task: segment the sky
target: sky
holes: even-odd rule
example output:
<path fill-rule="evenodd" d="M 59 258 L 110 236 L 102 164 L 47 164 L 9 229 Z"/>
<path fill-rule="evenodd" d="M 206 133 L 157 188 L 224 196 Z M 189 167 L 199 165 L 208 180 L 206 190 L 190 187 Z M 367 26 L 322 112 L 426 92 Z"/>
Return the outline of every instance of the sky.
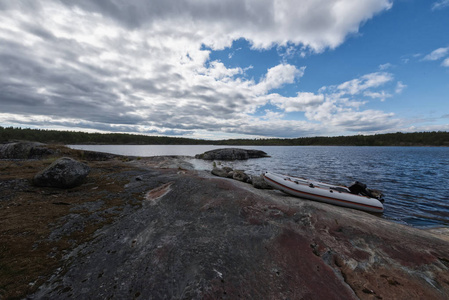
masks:
<path fill-rule="evenodd" d="M 426 131 L 449 131 L 449 0 L 152 0 L 44 0 L 0 0 L 0 126 L 94 132 L 118 132 L 209 139 L 329 136 Z"/>

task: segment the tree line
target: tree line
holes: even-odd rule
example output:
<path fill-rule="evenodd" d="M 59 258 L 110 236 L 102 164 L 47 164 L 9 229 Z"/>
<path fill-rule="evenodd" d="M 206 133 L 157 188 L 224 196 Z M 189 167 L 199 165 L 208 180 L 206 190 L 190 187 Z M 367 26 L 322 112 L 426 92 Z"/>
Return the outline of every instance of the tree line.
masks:
<path fill-rule="evenodd" d="M 340 136 L 332 137 L 307 137 L 284 139 L 280 139 L 276 138 L 272 139 L 266 139 L 246 140 L 240 139 L 219 141 L 219 144 L 228 145 L 274 145 L 297 146 L 310 146 L 314 145 L 329 146 L 449 146 L 449 132 L 437 131 L 425 132 L 403 133 L 399 132 L 395 133 L 368 135 Z"/>
<path fill-rule="evenodd" d="M 223 145 L 240 145 L 267 146 L 271 145 L 290 146 L 309 146 L 313 145 L 334 146 L 449 146 L 449 132 L 441 131 L 405 133 L 398 132 L 385 134 L 324 137 L 276 138 L 258 139 L 235 139 L 219 140 L 215 141 L 175 137 L 161 136 L 152 136 L 132 134 L 116 133 L 91 133 L 71 131 L 65 131 L 9 127 L 0 127 L 0 142 L 3 143 L 8 141 L 21 140 L 34 141 L 52 144 L 100 144 L 157 145 L 204 145 L 208 144 Z"/>
<path fill-rule="evenodd" d="M 76 131 L 65 131 L 38 129 L 7 127 L 0 127 L 0 142 L 19 140 L 33 141 L 51 144 L 112 144 L 116 145 L 121 144 L 127 144 L 146 145 L 150 144 L 159 145 L 184 145 L 205 144 L 204 141 L 194 139 L 162 136 L 153 136 L 117 133 L 91 133 Z"/>

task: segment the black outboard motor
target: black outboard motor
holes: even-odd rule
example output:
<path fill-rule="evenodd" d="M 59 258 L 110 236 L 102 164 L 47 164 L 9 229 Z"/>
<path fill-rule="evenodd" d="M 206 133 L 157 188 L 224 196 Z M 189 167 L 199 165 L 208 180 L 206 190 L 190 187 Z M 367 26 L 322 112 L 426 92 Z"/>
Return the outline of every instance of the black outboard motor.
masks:
<path fill-rule="evenodd" d="M 366 192 L 366 184 L 364 184 L 358 181 L 353 182 L 348 188 L 350 191 L 352 193 L 357 195 L 358 194 L 362 194 L 365 190 Z"/>
<path fill-rule="evenodd" d="M 368 189 L 367 188 L 366 184 L 361 183 L 361 182 L 356 181 L 348 187 L 351 193 L 358 195 L 361 195 L 366 196 L 372 198 L 378 199 L 379 201 L 384 202 L 383 195 L 382 193 L 378 191 L 373 191 L 377 195 L 375 195 Z"/>

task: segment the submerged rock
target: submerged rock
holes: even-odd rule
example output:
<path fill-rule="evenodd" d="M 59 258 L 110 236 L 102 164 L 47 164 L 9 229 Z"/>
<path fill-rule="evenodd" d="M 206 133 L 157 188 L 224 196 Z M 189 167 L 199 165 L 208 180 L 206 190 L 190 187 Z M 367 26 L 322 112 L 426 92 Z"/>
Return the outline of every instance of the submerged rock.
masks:
<path fill-rule="evenodd" d="M 202 154 L 198 154 L 194 157 L 198 159 L 209 160 L 244 160 L 254 158 L 270 157 L 264 151 L 256 150 L 251 150 L 235 148 L 225 148 L 223 149 L 217 149 L 205 152 Z"/>
<path fill-rule="evenodd" d="M 61 188 L 72 188 L 81 185 L 89 173 L 91 169 L 85 164 L 68 157 L 64 157 L 57 160 L 45 169 L 34 176 L 33 180 L 33 184 L 36 186 L 54 187 Z"/>

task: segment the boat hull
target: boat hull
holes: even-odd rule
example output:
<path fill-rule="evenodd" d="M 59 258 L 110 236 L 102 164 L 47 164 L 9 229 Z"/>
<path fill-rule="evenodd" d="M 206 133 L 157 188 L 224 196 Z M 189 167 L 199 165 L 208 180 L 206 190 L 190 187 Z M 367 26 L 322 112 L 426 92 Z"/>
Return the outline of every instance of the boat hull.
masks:
<path fill-rule="evenodd" d="M 266 183 L 273 187 L 291 195 L 312 200 L 318 201 L 340 206 L 347 207 L 370 212 L 378 213 L 382 213 L 384 209 L 382 203 L 377 199 L 359 195 L 352 194 L 344 187 L 335 186 L 294 177 L 281 175 L 268 172 L 264 174 L 264 179 Z"/>

